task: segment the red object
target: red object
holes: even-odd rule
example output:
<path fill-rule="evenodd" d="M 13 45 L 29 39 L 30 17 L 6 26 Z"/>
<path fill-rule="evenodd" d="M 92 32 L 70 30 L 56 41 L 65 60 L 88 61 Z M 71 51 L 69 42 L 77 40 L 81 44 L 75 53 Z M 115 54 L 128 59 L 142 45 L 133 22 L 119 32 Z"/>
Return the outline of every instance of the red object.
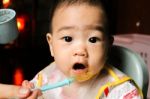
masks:
<path fill-rule="evenodd" d="M 24 16 L 19 16 L 21 17 L 17 17 L 17 26 L 19 30 L 19 31 L 23 31 L 25 28 L 26 17 Z"/>
<path fill-rule="evenodd" d="M 133 99 L 134 97 L 138 97 L 139 93 L 138 93 L 137 89 L 136 89 L 132 90 L 132 91 L 127 93 L 123 98 L 124 99 Z"/>
<path fill-rule="evenodd" d="M 24 79 L 24 77 L 23 72 L 21 68 L 16 68 L 16 69 L 13 76 L 14 76 L 13 79 L 15 85 L 21 85 L 21 84 Z"/>
<path fill-rule="evenodd" d="M 10 0 L 2 0 L 3 6 L 5 8 L 6 8 L 11 4 Z"/>
<path fill-rule="evenodd" d="M 109 88 L 107 86 L 104 90 L 104 93 L 107 98 L 109 92 Z"/>

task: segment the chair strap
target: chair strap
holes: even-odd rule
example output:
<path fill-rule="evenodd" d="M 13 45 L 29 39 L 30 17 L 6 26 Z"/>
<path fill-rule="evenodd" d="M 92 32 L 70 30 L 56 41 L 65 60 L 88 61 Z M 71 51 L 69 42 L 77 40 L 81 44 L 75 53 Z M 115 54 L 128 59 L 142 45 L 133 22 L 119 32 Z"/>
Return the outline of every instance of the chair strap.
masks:
<path fill-rule="evenodd" d="M 123 83 L 127 81 L 133 81 L 133 82 L 138 89 L 140 93 L 140 94 L 142 97 L 142 99 L 143 99 L 143 94 L 141 90 L 137 85 L 130 77 L 126 76 L 125 76 L 120 79 L 119 78 L 115 72 L 110 68 L 112 67 L 105 67 L 105 68 L 108 72 L 115 80 L 114 82 L 109 82 L 104 85 L 100 88 L 96 97 L 96 99 L 100 99 L 101 95 L 102 97 L 103 92 L 106 94 L 108 94 L 107 90 L 108 92 L 108 88 L 111 88 Z"/>

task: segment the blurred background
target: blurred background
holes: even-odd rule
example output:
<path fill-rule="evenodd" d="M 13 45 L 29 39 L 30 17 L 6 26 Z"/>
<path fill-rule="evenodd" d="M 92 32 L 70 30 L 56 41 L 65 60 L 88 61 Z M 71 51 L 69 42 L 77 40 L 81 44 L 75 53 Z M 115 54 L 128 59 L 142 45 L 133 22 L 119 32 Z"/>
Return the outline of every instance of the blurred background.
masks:
<path fill-rule="evenodd" d="M 8 44 L 0 44 L 0 83 L 13 84 L 20 85 L 23 80 L 26 79 L 31 80 L 38 71 L 42 69 L 46 66 L 51 62 L 53 61 L 53 59 L 50 55 L 48 45 L 46 41 L 46 34 L 49 30 L 49 7 L 52 0 L 0 0 L 0 8 L 10 8 L 15 10 L 17 14 L 16 18 L 17 20 L 17 24 L 19 31 L 19 36 L 15 41 L 11 42 Z M 149 36 L 150 34 L 150 8 L 149 3 L 150 5 L 150 0 L 105 0 L 105 2 L 109 11 L 110 16 L 109 18 L 111 27 L 110 28 L 111 32 L 114 36 L 117 35 L 125 35 L 123 34 L 131 35 L 129 34 L 144 35 Z"/>
<path fill-rule="evenodd" d="M 18 37 L 15 41 L 11 42 L 8 44 L 0 44 L 0 83 L 13 84 L 20 85 L 22 81 L 22 80 L 26 79 L 31 80 L 38 71 L 42 69 L 46 66 L 53 60 L 50 55 L 48 45 L 46 41 L 46 35 L 45 35 L 48 31 L 48 5 L 47 1 L 41 0 L 0 0 L 0 8 L 10 8 L 15 10 L 17 15 L 16 16 L 17 24 L 19 32 L 19 36 Z"/>

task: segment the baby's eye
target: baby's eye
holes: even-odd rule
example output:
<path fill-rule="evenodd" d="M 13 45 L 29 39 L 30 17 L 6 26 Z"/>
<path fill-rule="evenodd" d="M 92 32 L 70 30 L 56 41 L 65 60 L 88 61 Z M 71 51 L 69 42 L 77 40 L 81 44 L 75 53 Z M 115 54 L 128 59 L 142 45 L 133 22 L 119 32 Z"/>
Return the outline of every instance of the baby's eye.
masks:
<path fill-rule="evenodd" d="M 68 36 L 66 36 L 62 38 L 67 42 L 71 42 L 72 41 L 72 37 Z"/>
<path fill-rule="evenodd" d="M 99 41 L 101 40 L 97 37 L 91 37 L 90 39 L 89 37 L 89 42 L 93 43 L 97 43 L 95 42 Z"/>

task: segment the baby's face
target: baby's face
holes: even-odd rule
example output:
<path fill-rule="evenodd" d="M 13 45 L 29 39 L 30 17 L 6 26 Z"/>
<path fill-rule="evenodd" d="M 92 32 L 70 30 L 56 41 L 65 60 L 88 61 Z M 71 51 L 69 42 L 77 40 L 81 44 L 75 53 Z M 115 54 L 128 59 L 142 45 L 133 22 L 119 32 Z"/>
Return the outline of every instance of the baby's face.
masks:
<path fill-rule="evenodd" d="M 65 7 L 64 6 L 57 9 L 54 15 L 52 23 L 52 27 L 53 31 L 52 35 L 50 34 L 47 35 L 49 45 L 50 45 L 51 49 L 51 53 L 54 58 L 56 63 L 58 67 L 67 77 L 74 76 L 79 77 L 79 79 L 81 75 L 82 81 L 83 81 L 87 80 L 101 71 L 102 67 L 104 66 L 105 60 L 105 45 L 106 47 L 105 39 L 103 35 L 104 26 L 103 11 L 96 7 L 91 6 L 87 5 L 73 5 Z M 83 79 L 84 75 L 88 79 Z"/>

